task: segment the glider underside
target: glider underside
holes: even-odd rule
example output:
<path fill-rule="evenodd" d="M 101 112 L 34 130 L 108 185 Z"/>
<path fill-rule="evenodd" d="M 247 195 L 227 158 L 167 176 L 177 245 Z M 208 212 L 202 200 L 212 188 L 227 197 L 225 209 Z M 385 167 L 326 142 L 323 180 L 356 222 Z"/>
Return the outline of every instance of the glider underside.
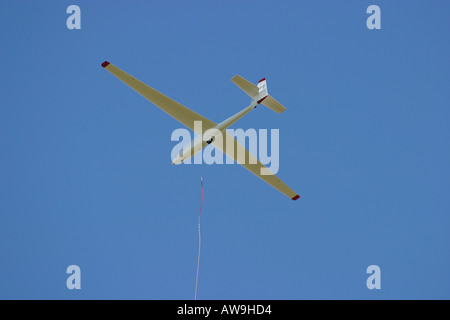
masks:
<path fill-rule="evenodd" d="M 223 128 L 217 127 L 220 125 L 206 118 L 184 106 L 138 80 L 112 64 L 106 61 L 102 65 L 105 69 L 111 73 L 169 115 L 196 133 L 200 135 L 204 134 L 206 130 L 210 129 L 217 128 L 222 132 L 223 138 L 222 143 L 214 139 L 211 143 L 238 163 L 267 183 L 293 200 L 297 200 L 300 196 L 289 187 L 275 175 L 258 160 L 241 144 Z M 266 99 L 266 106 L 279 113 L 286 109 L 268 94 L 259 100 L 252 103 L 244 114 L 249 111 Z M 249 95 L 256 86 L 250 83 L 243 83 L 248 81 L 238 76 L 237 76 L 232 79 L 239 86 L 244 85 L 246 89 L 250 90 Z M 195 121 L 202 121 L 201 132 L 195 132 L 199 130 L 194 124 Z M 245 154 L 245 161 L 238 159 L 238 155 Z M 233 145 L 232 150 L 225 146 Z M 240 114 L 239 118 L 244 116 Z M 206 143 L 201 146 L 206 146 Z"/>

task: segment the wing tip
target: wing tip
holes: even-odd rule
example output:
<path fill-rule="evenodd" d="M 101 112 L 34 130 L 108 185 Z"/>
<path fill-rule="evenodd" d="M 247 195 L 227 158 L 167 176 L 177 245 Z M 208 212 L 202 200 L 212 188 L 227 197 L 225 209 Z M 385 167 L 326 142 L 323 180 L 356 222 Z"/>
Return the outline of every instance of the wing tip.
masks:
<path fill-rule="evenodd" d="M 104 61 L 101 65 L 103 68 L 107 68 L 105 67 L 107 66 L 111 63 L 107 62 L 109 61 Z"/>
<path fill-rule="evenodd" d="M 294 200 L 294 201 L 300 198 L 300 196 L 298 195 L 295 196 L 291 199 Z"/>

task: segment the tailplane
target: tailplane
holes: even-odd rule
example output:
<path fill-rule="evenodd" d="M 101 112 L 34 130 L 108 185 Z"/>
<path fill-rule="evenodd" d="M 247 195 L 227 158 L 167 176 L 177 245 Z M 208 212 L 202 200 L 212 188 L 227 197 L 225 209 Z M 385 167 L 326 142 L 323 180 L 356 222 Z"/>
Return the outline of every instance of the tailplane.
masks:
<path fill-rule="evenodd" d="M 286 108 L 268 94 L 267 84 L 265 78 L 261 79 L 256 86 L 247 80 L 238 75 L 234 76 L 231 80 L 248 95 L 252 98 L 252 101 L 258 104 L 262 104 L 276 112 L 280 113 L 286 110 Z"/>

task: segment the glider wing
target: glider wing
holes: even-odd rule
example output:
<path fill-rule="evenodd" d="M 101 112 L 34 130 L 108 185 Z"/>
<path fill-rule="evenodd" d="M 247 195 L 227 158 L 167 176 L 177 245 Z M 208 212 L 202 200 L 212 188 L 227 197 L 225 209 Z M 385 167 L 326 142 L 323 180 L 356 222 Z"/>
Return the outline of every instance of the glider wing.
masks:
<path fill-rule="evenodd" d="M 150 101 L 155 105 L 193 131 L 198 134 L 202 134 L 206 130 L 215 127 L 217 124 L 193 111 L 168 97 L 138 80 L 112 64 L 106 61 L 101 65 L 108 71 L 121 80 L 137 92 Z M 194 121 L 201 121 L 202 125 L 201 127 L 203 132 L 197 132 L 194 129 Z"/>
<path fill-rule="evenodd" d="M 223 142 L 218 139 L 214 140 L 212 144 L 231 158 L 248 170 L 267 183 L 293 200 L 296 200 L 301 197 L 289 187 L 266 167 L 229 133 L 225 129 L 223 132 Z"/>

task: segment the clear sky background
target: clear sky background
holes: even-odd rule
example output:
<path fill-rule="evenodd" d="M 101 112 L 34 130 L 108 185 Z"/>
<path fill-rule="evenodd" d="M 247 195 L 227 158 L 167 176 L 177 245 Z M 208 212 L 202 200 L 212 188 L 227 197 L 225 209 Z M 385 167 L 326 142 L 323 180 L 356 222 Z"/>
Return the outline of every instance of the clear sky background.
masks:
<path fill-rule="evenodd" d="M 197 299 L 450 299 L 449 119 L 450 115 L 449 1 L 69 1 L 0 1 L 1 76 L 0 89 L 0 299 L 194 299 L 198 247 L 197 218 L 201 199 L 200 176 L 204 179 L 204 200 L 202 216 L 202 247 Z M 99 66 L 106 59 L 142 81 L 217 123 L 248 105 L 250 99 L 229 80 L 237 73 L 254 82 L 266 76 L 270 93 L 288 109 L 279 115 L 261 106 L 236 123 L 233 128 L 280 129 L 280 168 L 278 176 L 302 196 L 294 202 L 238 165 L 171 165 L 170 152 L 177 143 L 170 140 L 172 131 L 182 126 Z M 66 29 L 66 8 L 73 3 L 81 7 L 81 30 Z M 81 290 L 66 289 L 66 267 L 73 264 L 81 267 Z M 366 289 L 366 267 L 375 264 L 381 268 L 381 290 Z M 366 8 L 373 3 L 381 7 L 381 30 L 368 30 Z"/>

